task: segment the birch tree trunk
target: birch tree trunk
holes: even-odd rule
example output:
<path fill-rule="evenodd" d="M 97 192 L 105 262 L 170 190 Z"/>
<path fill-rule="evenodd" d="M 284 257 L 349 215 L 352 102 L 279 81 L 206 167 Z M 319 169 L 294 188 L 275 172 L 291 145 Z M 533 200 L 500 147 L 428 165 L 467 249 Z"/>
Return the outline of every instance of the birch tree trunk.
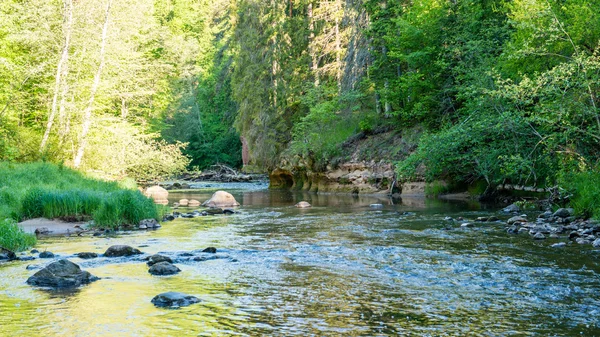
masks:
<path fill-rule="evenodd" d="M 47 144 L 51 130 L 53 125 L 57 110 L 59 93 L 61 92 L 61 86 L 66 87 L 66 84 L 63 84 L 63 78 L 68 74 L 68 66 L 69 50 L 72 30 L 73 12 L 73 0 L 64 0 L 64 8 L 65 26 L 64 31 L 65 37 L 65 41 L 59 62 L 57 66 L 55 81 L 54 93 L 52 102 L 51 111 L 47 123 L 45 132 L 40 145 L 40 152 L 43 152 Z M 64 111 L 64 100 L 61 100 L 61 111 Z"/>
<path fill-rule="evenodd" d="M 99 86 L 102 72 L 104 65 L 105 51 L 108 27 L 109 23 L 110 11 L 112 0 L 108 0 L 102 32 L 100 55 L 100 61 L 91 90 L 90 97 L 86 108 L 84 112 L 83 125 L 82 132 L 80 138 L 80 143 L 73 164 L 74 168 L 78 168 L 81 164 L 87 142 L 87 135 L 91 126 L 92 112 L 96 93 Z"/>
<path fill-rule="evenodd" d="M 313 73 L 314 79 L 314 83 L 315 87 L 319 86 L 318 63 L 318 61 L 314 44 L 315 44 L 315 29 L 313 8 L 313 4 L 309 2 L 307 10 L 307 14 L 309 19 L 309 51 L 311 58 L 311 69 Z"/>

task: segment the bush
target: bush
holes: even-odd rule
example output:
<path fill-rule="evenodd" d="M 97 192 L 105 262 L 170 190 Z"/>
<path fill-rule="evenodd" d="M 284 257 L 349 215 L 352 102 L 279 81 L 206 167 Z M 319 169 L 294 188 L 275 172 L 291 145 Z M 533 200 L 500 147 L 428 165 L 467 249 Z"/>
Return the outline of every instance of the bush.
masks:
<path fill-rule="evenodd" d="M 17 251 L 24 250 L 36 244 L 36 237 L 33 235 L 25 233 L 21 228 L 19 228 L 15 221 L 10 219 L 0 220 L 0 246 L 10 250 Z"/>

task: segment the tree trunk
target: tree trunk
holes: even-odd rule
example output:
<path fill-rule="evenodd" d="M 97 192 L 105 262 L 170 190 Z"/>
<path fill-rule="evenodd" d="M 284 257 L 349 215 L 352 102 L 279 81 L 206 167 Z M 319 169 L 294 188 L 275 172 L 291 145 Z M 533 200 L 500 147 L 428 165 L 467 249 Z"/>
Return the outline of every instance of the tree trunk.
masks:
<path fill-rule="evenodd" d="M 65 26 L 64 30 L 65 36 L 65 41 L 59 62 L 57 66 L 55 81 L 54 93 L 52 102 L 51 111 L 48 120 L 45 132 L 40 145 L 40 152 L 43 152 L 47 144 L 50 133 L 53 125 L 57 110 L 59 92 L 61 92 L 62 78 L 67 76 L 68 68 L 68 64 L 69 50 L 71 37 L 73 16 L 73 0 L 64 0 L 64 8 Z M 61 108 L 64 112 L 63 105 L 65 100 L 61 100 Z"/>
<path fill-rule="evenodd" d="M 313 10 L 313 4 L 309 2 L 307 10 L 307 14 L 309 19 L 309 52 L 311 59 L 311 69 L 313 73 L 314 79 L 314 83 L 315 87 L 319 86 L 318 63 L 317 57 L 314 44 L 315 36 L 315 28 Z"/>
<path fill-rule="evenodd" d="M 101 43 L 100 58 L 100 62 L 97 71 L 95 75 L 93 84 L 91 89 L 90 98 L 84 113 L 83 126 L 78 150 L 73 163 L 74 167 L 78 168 L 81 164 L 87 142 L 87 135 L 91 126 L 92 112 L 96 93 L 99 86 L 102 72 L 104 65 L 105 51 L 110 11 L 112 0 L 108 0 L 108 2 L 105 13 L 105 18 L 103 26 Z"/>

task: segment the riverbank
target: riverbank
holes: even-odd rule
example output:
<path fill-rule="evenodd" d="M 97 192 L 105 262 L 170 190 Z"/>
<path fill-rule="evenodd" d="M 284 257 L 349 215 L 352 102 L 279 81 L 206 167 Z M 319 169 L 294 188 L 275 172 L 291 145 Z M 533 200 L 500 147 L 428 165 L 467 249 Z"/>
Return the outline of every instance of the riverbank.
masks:
<path fill-rule="evenodd" d="M 12 250 L 21 250 L 35 244 L 35 237 L 16 226 L 16 222 L 38 218 L 54 219 L 69 223 L 93 221 L 93 227 L 115 228 L 122 225 L 138 224 L 142 219 L 159 219 L 159 211 L 152 201 L 141 194 L 132 180 L 126 180 L 119 182 L 108 182 L 87 177 L 80 173 L 64 166 L 41 162 L 24 164 L 0 162 L 0 230 L 14 234 L 0 239 L 0 245 Z"/>

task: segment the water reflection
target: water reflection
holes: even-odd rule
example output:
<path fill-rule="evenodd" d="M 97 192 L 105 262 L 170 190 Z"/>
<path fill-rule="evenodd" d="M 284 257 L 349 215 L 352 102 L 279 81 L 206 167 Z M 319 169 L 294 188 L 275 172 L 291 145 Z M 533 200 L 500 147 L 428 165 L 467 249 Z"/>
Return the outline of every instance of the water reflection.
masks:
<path fill-rule="evenodd" d="M 30 287 L 23 282 L 35 271 L 25 270 L 27 263 L 22 262 L 0 265 L 0 317 L 1 335 L 88 336 L 259 336 L 367 336 L 390 335 L 445 336 L 498 336 L 529 335 L 592 336 L 600 334 L 599 253 L 588 247 L 569 246 L 559 251 L 548 247 L 554 241 L 534 242 L 528 238 L 504 234 L 502 224 L 482 224 L 466 229 L 448 225 L 445 216 L 473 218 L 490 213 L 475 204 L 419 199 L 392 200 L 384 197 L 319 195 L 276 191 L 240 191 L 233 192 L 243 205 L 235 215 L 176 220 L 153 232 L 137 232 L 113 238 L 55 238 L 42 242 L 42 247 L 63 256 L 82 251 L 102 252 L 111 244 L 131 244 L 148 253 L 191 250 L 212 246 L 232 258 L 179 263 L 180 275 L 157 277 L 148 274 L 144 261 L 71 260 L 102 279 L 70 293 L 52 292 Z M 177 310 L 157 309 L 150 302 L 153 296 L 164 291 L 180 291 L 200 297 L 202 303 Z M 206 200 L 211 192 L 197 194 L 171 193 L 172 202 L 181 198 Z M 307 211 L 292 206 L 300 200 L 310 201 L 315 206 Z M 382 203 L 383 209 L 372 209 L 369 204 Z M 35 265 L 51 262 L 36 260 Z"/>

